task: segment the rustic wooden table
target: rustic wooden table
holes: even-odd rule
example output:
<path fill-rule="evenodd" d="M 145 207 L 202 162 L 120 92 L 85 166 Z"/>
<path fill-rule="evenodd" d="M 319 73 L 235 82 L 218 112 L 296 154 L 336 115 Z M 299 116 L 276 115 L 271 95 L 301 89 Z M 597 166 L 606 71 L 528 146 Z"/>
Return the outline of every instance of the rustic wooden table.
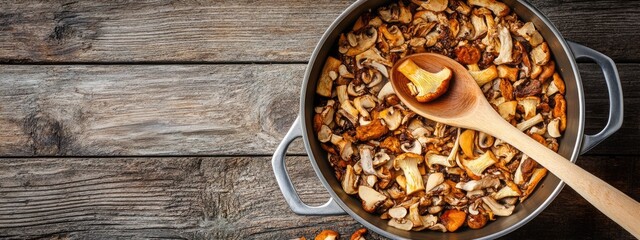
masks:
<path fill-rule="evenodd" d="M 271 239 L 285 239 L 303 236 L 310 238 L 323 229 L 333 229 L 347 235 L 362 226 L 348 216 L 317 217 L 297 216 L 289 210 L 275 182 L 270 165 L 270 156 L 297 114 L 301 79 L 311 52 L 324 30 L 352 1 L 303 0 L 237 1 L 33 1 L 5 1 L 0 5 L 0 238 L 94 239 L 98 238 Z M 625 97 L 625 121 L 622 129 L 604 143 L 578 159 L 578 164 L 636 199 L 640 199 L 640 148 L 636 145 L 640 136 L 640 46 L 640 2 L 623 1 L 536 0 L 532 3 L 548 16 L 565 37 L 605 53 L 617 62 Z M 509 239 L 633 239 L 630 235 L 594 208 L 569 188 L 565 188 L 555 201 L 530 223 L 505 237 Z M 593 63 L 581 63 L 580 68 L 586 91 L 586 133 L 595 133 L 604 126 L 608 110 L 608 96 L 599 68 Z M 323 203 L 328 196 L 312 170 L 301 141 L 297 140 L 289 150 L 288 168 L 303 199 L 311 204 Z M 381 239 L 375 233 L 368 238 Z"/>

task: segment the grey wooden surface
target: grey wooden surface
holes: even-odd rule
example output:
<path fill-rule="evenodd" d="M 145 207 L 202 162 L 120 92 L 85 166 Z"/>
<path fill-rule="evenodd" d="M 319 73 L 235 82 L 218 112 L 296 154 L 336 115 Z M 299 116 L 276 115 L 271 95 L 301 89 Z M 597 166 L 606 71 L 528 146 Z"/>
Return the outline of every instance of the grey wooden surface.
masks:
<path fill-rule="evenodd" d="M 270 167 L 270 156 L 298 112 L 299 90 L 306 63 L 315 44 L 326 28 L 352 1 L 104 1 L 1 1 L 0 9 L 0 238 L 17 239 L 37 238 L 54 239 L 172 238 L 189 239 L 286 239 L 304 236 L 311 238 L 322 229 L 333 229 L 345 235 L 362 226 L 347 216 L 321 217 L 297 216 L 289 210 L 276 186 Z M 625 123 L 619 132 L 578 160 L 578 164 L 636 199 L 640 199 L 640 148 L 635 146 L 640 134 L 640 47 L 640 1 L 545 1 L 537 0 L 531 2 L 548 16 L 565 37 L 607 54 L 617 62 L 625 98 Z M 571 189 L 566 188 L 548 208 L 531 222 L 505 237 L 509 239 L 633 239 L 630 235 L 588 204 Z M 595 63 L 581 63 L 580 68 L 585 88 L 587 133 L 595 133 L 606 124 L 608 99 L 601 74 Z M 288 168 L 304 201 L 320 205 L 328 196 L 312 171 L 301 141 L 297 139 L 289 150 Z M 377 234 L 369 234 L 370 238 L 381 239 Z"/>

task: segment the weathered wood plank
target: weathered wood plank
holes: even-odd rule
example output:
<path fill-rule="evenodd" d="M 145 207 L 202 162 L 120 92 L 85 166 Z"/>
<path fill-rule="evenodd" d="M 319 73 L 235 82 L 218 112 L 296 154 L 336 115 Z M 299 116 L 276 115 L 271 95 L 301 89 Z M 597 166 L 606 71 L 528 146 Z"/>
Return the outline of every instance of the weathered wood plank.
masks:
<path fill-rule="evenodd" d="M 297 114 L 300 88 L 304 65 L 147 65 L 71 66 L 9 65 L 1 67 L 0 105 L 0 153 L 5 156 L 53 155 L 120 155 L 249 154 L 270 154 L 277 143 L 284 135 Z M 299 145 L 291 150 L 301 153 L 302 149 Z"/>
<path fill-rule="evenodd" d="M 43 1 L 5 1 L 0 11 L 0 62 L 145 62 L 168 61 L 191 62 L 228 62 L 233 61 L 256 62 L 278 62 L 307 61 L 313 48 L 327 27 L 352 1 L 273 0 L 269 1 L 216 1 L 212 2 L 192 1 L 168 1 L 156 0 L 128 2 L 78 1 L 69 0 Z M 601 51 L 619 61 L 640 61 L 640 49 L 636 45 L 640 38 L 633 30 L 640 28 L 640 1 L 613 0 L 605 1 L 558 0 L 548 1 L 536 0 L 532 3 L 548 16 L 566 38 L 574 40 Z"/>
<path fill-rule="evenodd" d="M 6 239 L 67 237 L 76 239 L 135 238 L 239 239 L 288 239 L 300 236 L 312 237 L 323 229 L 332 229 L 347 234 L 362 226 L 347 216 L 319 217 L 297 216 L 288 209 L 275 182 L 268 157 L 221 157 L 217 158 L 159 158 L 19 159 L 0 159 L 0 238 Z M 542 214 L 520 229 L 506 236 L 507 239 L 554 238 L 633 239 L 630 235 L 595 209 L 568 187 Z M 578 164 L 636 199 L 640 199 L 638 156 L 602 157 L 587 157 L 580 158 Z M 307 157 L 290 157 L 287 161 L 290 174 L 303 199 L 310 204 L 322 204 L 329 196 L 317 179 Z M 370 239 L 382 239 L 377 234 L 370 234 Z"/>
<path fill-rule="evenodd" d="M 85 62 L 176 61 L 306 61 L 319 37 L 338 14 L 349 5 L 351 1 L 215 1 L 165 1 L 159 0 L 129 2 L 63 1 L 12 1 L 4 4 L 0 11 L 0 60 L 5 61 Z"/>
<path fill-rule="evenodd" d="M 91 65 L 56 66 L 36 65 L 0 65 L 0 125 L 0 156 L 39 156 L 62 155 L 70 156 L 141 155 L 268 155 L 272 153 L 298 112 L 300 87 L 305 66 L 300 64 L 253 65 L 233 64 L 229 65 Z M 624 143 L 635 142 L 640 134 L 640 86 L 634 77 L 640 72 L 640 64 L 621 64 L 619 68 L 625 97 L 625 121 L 622 130 L 591 152 L 597 154 L 639 154 L 640 150 Z M 587 132 L 595 132 L 605 125 L 608 112 L 607 95 L 599 69 L 593 64 L 581 64 L 583 80 L 586 89 L 587 109 Z M 291 145 L 290 154 L 305 154 L 300 141 Z"/>

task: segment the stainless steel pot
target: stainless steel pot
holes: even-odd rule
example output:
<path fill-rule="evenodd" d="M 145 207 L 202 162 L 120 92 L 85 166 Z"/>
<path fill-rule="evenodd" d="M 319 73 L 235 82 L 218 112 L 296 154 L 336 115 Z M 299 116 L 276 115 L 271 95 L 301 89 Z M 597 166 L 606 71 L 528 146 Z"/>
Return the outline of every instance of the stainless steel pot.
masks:
<path fill-rule="evenodd" d="M 312 125 L 315 91 L 316 84 L 325 60 L 341 32 L 350 27 L 361 14 L 369 9 L 378 7 L 388 2 L 381 0 L 360 0 L 348 7 L 333 23 L 321 38 L 311 57 L 302 86 L 300 108 L 300 112 L 293 125 L 280 144 L 273 156 L 272 163 L 276 178 L 286 200 L 293 212 L 302 215 L 334 215 L 347 213 L 366 227 L 384 236 L 396 239 L 470 239 L 474 238 L 491 239 L 504 235 L 520 227 L 532 219 L 547 207 L 563 188 L 564 183 L 550 173 L 526 202 L 517 205 L 514 214 L 508 217 L 501 217 L 480 230 L 468 230 L 451 233 L 441 233 L 432 231 L 418 232 L 407 232 L 390 227 L 376 215 L 365 212 L 361 207 L 360 201 L 344 192 L 339 181 L 335 177 L 327 159 L 327 155 L 314 136 Z M 585 153 L 619 129 L 623 118 L 623 105 L 621 85 L 615 64 L 610 58 L 596 51 L 576 43 L 565 41 L 553 24 L 537 9 L 524 0 L 504 0 L 522 20 L 532 21 L 549 45 L 566 85 L 567 117 L 567 129 L 560 142 L 559 154 L 574 162 L 580 154 Z M 584 95 L 576 59 L 585 58 L 595 61 L 602 69 L 609 93 L 610 109 L 608 122 L 604 129 L 595 135 L 584 135 Z M 284 160 L 286 150 L 291 142 L 298 137 L 303 137 L 305 147 L 314 169 L 320 180 L 332 197 L 322 206 L 307 206 L 298 196 L 285 169 Z"/>

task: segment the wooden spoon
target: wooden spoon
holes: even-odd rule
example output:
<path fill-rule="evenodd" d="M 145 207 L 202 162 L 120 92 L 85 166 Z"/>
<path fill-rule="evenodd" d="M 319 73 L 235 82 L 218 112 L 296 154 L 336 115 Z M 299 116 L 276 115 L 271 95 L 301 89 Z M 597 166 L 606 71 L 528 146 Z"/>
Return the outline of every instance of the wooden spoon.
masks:
<path fill-rule="evenodd" d="M 486 99 L 477 83 L 463 66 L 454 60 L 443 55 L 431 53 L 422 53 L 408 56 L 396 62 L 391 72 L 390 77 L 393 88 L 400 100 L 414 112 L 432 120 L 453 126 L 481 131 L 503 140 L 515 147 L 533 159 L 571 187 L 594 206 L 637 238 L 640 238 L 640 204 L 620 191 L 534 140 L 503 119 L 492 107 Z M 420 67 L 430 72 L 438 72 L 446 66 L 452 70 L 453 74 L 448 91 L 443 95 L 431 102 L 425 103 L 418 102 L 415 97 L 411 95 L 407 85 L 410 81 L 401 73 L 397 69 L 398 65 L 407 59 L 411 59 Z"/>

